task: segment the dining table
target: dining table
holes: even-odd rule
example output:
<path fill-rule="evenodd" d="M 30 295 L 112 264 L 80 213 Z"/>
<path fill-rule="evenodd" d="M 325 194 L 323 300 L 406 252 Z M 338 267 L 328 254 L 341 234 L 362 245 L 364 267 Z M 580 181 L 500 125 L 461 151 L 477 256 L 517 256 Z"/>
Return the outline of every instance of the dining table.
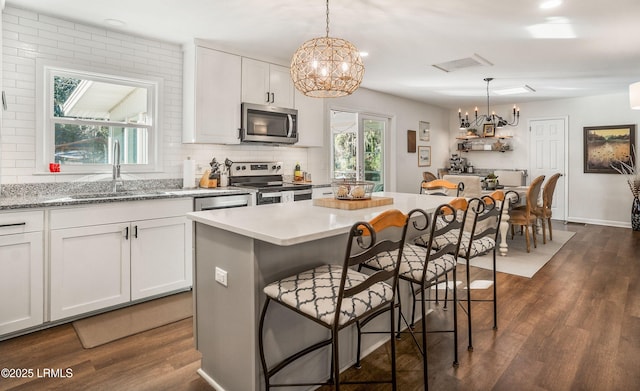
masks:
<path fill-rule="evenodd" d="M 507 236 L 510 224 L 509 210 L 513 207 L 526 204 L 526 198 L 529 186 L 504 186 L 501 190 L 505 192 L 506 200 L 509 200 L 509 206 L 501 208 L 503 211 L 499 228 L 500 241 L 498 250 L 501 256 L 506 256 L 508 253 L 508 249 Z M 482 195 L 488 195 L 494 192 L 496 190 L 490 190 L 486 189 L 482 191 Z"/>

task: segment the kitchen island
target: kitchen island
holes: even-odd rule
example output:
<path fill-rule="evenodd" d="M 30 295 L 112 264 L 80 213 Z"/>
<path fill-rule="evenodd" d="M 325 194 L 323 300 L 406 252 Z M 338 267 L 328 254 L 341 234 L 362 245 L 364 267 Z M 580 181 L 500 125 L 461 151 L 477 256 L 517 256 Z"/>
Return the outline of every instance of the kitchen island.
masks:
<path fill-rule="evenodd" d="M 355 221 L 368 221 L 385 210 L 395 208 L 406 213 L 415 208 L 432 211 L 439 205 L 451 201 L 451 197 L 385 192 L 379 192 L 373 196 L 393 198 L 393 204 L 371 208 L 352 210 L 335 209 L 315 206 L 312 200 L 250 207 L 188 213 L 188 217 L 195 222 L 195 260 L 194 275 L 195 309 L 194 332 L 197 349 L 203 354 L 199 374 L 219 391 L 260 390 L 264 388 L 258 351 L 258 322 L 264 299 L 263 289 L 265 285 L 292 274 L 326 263 L 342 263 L 349 229 Z M 268 362 L 273 362 L 302 347 L 325 338 L 326 330 L 292 312 L 274 305 L 267 316 L 264 333 Z M 307 381 L 323 380 L 328 376 L 330 365 L 330 352 L 326 349 L 312 353 L 278 375 L 279 380 L 303 377 Z M 341 362 L 350 365 L 355 361 L 355 343 L 341 342 Z M 363 353 L 368 353 L 384 343 L 383 335 L 370 335 L 363 338 Z M 343 332 L 341 337 L 348 341 L 356 337 L 355 328 Z M 382 317 L 369 327 L 382 329 L 389 323 Z M 408 303 L 410 297 L 406 288 L 402 290 L 403 301 Z M 409 237 L 418 235 L 418 231 L 410 230 Z M 297 335 L 289 340 L 286 335 Z"/>

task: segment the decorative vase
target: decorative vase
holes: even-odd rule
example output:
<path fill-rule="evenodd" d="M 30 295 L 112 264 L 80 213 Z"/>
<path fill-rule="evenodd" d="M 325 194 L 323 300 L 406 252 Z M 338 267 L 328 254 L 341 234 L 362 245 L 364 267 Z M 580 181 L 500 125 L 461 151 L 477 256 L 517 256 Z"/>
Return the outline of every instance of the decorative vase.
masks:
<path fill-rule="evenodd" d="M 631 214 L 631 221 L 632 229 L 635 231 L 640 231 L 640 198 L 636 197 L 634 197 L 632 205 Z"/>

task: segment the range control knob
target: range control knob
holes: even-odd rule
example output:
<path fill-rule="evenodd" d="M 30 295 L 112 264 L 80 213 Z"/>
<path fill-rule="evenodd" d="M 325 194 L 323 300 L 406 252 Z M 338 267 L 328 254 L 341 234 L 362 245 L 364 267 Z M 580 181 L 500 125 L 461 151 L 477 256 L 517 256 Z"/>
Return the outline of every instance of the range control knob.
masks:
<path fill-rule="evenodd" d="M 277 168 L 276 164 L 275 166 L 274 164 L 272 167 L 272 170 L 276 170 Z"/>
<path fill-rule="evenodd" d="M 240 166 L 236 166 L 236 170 L 240 170 L 242 168 Z"/>
<path fill-rule="evenodd" d="M 242 170 L 246 170 L 246 166 L 243 165 L 242 168 Z"/>

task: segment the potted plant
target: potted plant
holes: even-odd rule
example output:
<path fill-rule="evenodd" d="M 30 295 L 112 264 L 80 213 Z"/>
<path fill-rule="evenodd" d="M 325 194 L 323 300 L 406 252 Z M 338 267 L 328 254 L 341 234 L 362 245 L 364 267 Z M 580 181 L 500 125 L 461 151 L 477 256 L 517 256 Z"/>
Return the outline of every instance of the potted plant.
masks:
<path fill-rule="evenodd" d="M 489 173 L 482 182 L 484 183 L 487 190 L 494 190 L 498 187 L 497 186 L 499 183 L 496 175 L 492 173 Z"/>
<path fill-rule="evenodd" d="M 631 156 L 629 156 L 628 162 L 618 160 L 610 166 L 619 173 L 625 176 L 633 197 L 631 212 L 631 223 L 633 231 L 640 231 L 640 166 L 637 164 L 635 146 L 632 146 Z"/>

